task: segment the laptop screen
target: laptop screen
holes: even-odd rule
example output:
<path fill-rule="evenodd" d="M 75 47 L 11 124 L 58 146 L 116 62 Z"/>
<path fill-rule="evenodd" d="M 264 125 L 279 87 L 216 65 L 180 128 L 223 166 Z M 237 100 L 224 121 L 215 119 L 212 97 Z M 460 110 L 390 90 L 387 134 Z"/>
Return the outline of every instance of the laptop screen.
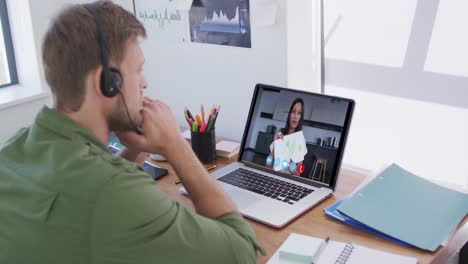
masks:
<path fill-rule="evenodd" d="M 315 185 L 326 186 L 334 188 L 337 178 L 349 126 L 354 106 L 354 101 L 348 99 L 258 84 L 255 90 L 244 134 L 239 161 L 253 166 L 288 178 Z"/>

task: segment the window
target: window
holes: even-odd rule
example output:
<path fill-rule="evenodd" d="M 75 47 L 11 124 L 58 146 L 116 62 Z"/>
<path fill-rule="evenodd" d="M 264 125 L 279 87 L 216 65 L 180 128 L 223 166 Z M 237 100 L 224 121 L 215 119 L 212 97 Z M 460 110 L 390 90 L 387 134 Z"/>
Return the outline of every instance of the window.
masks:
<path fill-rule="evenodd" d="M 18 79 L 17 75 L 15 59 L 13 46 L 7 9 L 6 0 L 0 0 L 0 64 L 0 88 L 16 84 L 18 83 Z"/>

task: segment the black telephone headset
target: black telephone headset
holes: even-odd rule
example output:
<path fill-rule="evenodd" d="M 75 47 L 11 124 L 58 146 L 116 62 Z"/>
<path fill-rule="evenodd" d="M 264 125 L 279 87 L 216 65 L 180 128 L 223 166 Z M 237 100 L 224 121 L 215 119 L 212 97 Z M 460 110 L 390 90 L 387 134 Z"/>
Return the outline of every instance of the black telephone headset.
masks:
<path fill-rule="evenodd" d="M 120 72 L 118 69 L 109 67 L 109 52 L 107 47 L 105 31 L 103 30 L 101 21 L 99 16 L 97 12 L 95 4 L 84 4 L 83 7 L 87 9 L 92 16 L 94 17 L 96 24 L 97 31 L 103 69 L 101 77 L 101 90 L 104 96 L 109 97 L 113 97 L 119 93 L 121 89 L 123 80 Z"/>
<path fill-rule="evenodd" d="M 94 17 L 96 25 L 99 44 L 103 69 L 101 77 L 100 86 L 103 95 L 107 97 L 113 97 L 119 93 L 122 97 L 128 118 L 134 130 L 138 134 L 143 134 L 143 130 L 139 127 L 135 125 L 129 113 L 125 99 L 121 91 L 123 80 L 121 72 L 115 68 L 109 67 L 109 52 L 107 47 L 105 31 L 103 30 L 101 20 L 97 12 L 96 8 L 96 4 L 83 4 L 82 6 L 87 9 L 90 14 Z"/>

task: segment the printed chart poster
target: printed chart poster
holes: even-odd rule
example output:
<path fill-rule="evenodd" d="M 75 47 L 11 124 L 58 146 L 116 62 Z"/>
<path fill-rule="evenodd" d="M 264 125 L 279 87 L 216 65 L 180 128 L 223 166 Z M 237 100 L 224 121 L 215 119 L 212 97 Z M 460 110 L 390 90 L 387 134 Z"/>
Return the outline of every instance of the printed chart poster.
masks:
<path fill-rule="evenodd" d="M 149 0 L 134 0 L 133 2 L 135 15 L 145 26 L 149 37 L 156 38 L 161 42 L 178 43 L 186 43 L 190 42 L 188 16 L 188 12 L 191 6 L 192 0 L 159 0 L 155 1 Z"/>
<path fill-rule="evenodd" d="M 246 48 L 251 48 L 250 6 L 248 0 L 194 0 L 189 11 L 190 37 L 192 42 L 232 46 Z"/>

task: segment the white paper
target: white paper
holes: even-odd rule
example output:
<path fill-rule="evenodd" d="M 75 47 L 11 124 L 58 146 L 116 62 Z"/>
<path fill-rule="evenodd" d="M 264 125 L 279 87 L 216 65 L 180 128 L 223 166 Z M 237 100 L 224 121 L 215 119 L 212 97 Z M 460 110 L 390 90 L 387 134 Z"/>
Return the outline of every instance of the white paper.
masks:
<path fill-rule="evenodd" d="M 278 171 L 284 169 L 286 169 L 283 163 L 287 162 L 288 166 L 289 166 L 290 161 L 297 163 L 304 160 L 304 156 L 305 156 L 307 152 L 306 143 L 303 132 L 299 131 L 289 135 L 284 136 L 282 140 L 280 139 L 273 142 L 274 154 L 274 163 L 273 170 Z"/>
<path fill-rule="evenodd" d="M 139 1 L 136 5 L 136 16 L 145 26 L 148 35 L 158 39 L 158 42 L 177 43 L 187 43 L 190 41 L 190 37 L 188 13 L 192 1 L 184 0 L 159 0 L 157 1 Z"/>
<path fill-rule="evenodd" d="M 276 22 L 278 11 L 279 5 L 279 1 L 277 0 L 256 0 L 251 2 L 254 6 L 255 7 L 251 10 L 255 10 L 255 17 L 253 17 L 252 22 L 257 26 L 267 26 L 274 25 Z"/>

